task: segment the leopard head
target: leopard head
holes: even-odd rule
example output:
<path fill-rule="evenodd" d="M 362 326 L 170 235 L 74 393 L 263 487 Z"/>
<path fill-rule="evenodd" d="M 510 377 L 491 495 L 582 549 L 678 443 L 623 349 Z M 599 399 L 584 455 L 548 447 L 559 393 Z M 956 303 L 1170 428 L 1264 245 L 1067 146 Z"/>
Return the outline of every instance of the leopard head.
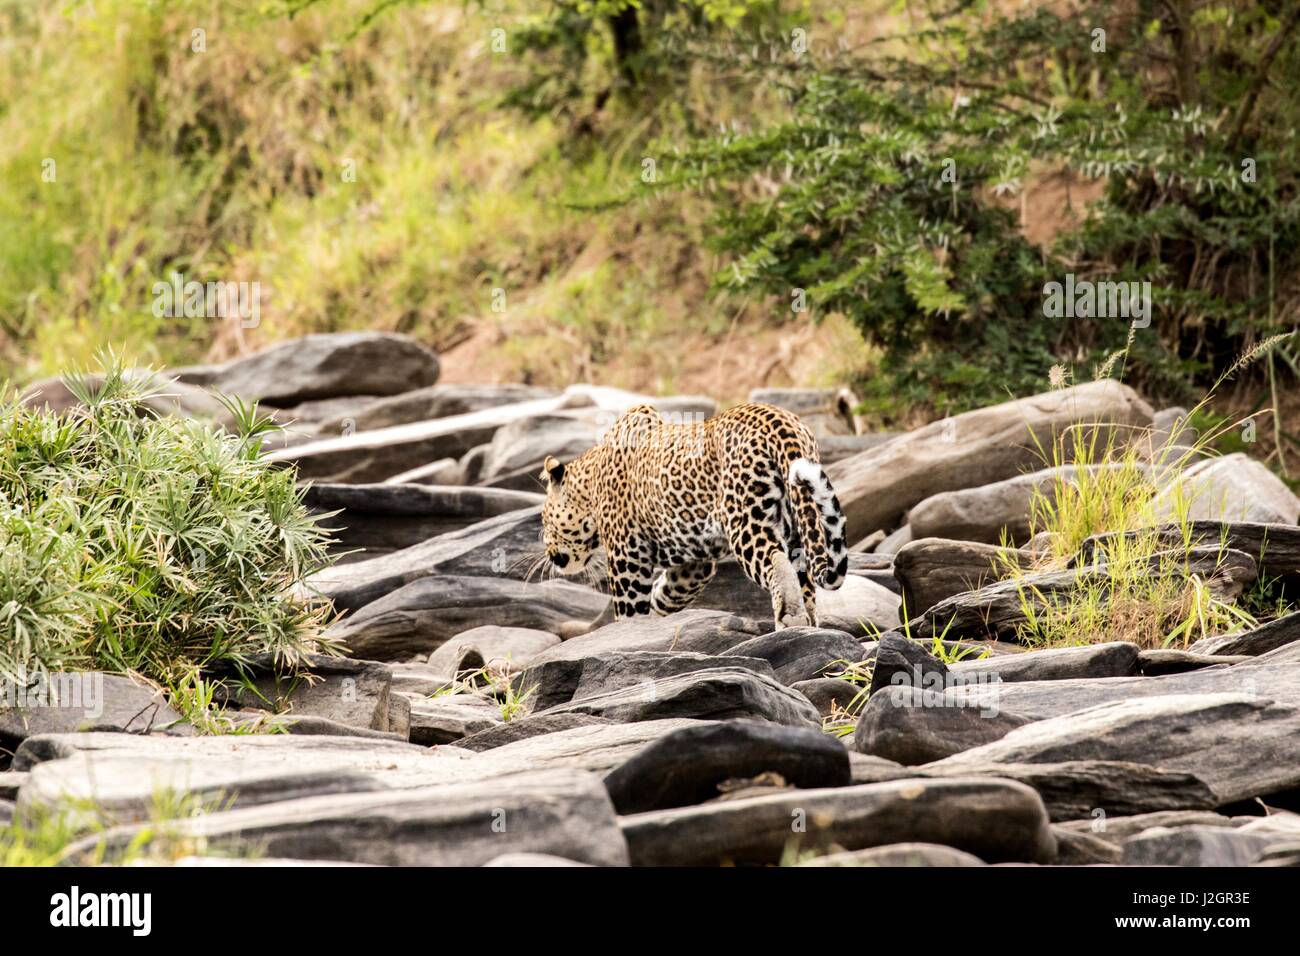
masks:
<path fill-rule="evenodd" d="M 599 546 L 599 539 L 594 514 L 582 493 L 581 482 L 551 455 L 545 460 L 541 478 L 547 485 L 546 499 L 542 509 L 543 540 L 547 556 L 561 575 L 573 575 L 585 570 Z"/>

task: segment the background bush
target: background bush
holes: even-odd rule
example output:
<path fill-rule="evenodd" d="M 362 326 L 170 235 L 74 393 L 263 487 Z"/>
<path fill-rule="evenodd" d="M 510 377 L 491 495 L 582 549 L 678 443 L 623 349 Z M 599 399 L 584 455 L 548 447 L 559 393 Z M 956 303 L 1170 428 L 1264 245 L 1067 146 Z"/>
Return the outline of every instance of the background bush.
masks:
<path fill-rule="evenodd" d="M 231 404 L 240 426 L 236 433 L 213 430 L 179 416 L 153 417 L 141 404 L 149 383 L 111 365 L 102 378 L 69 381 L 85 405 L 58 416 L 10 401 L 0 409 L 0 674 L 15 679 L 42 669 L 136 671 L 163 681 L 178 681 L 200 664 L 268 650 L 289 661 L 310 649 L 333 649 L 316 635 L 326 611 L 306 605 L 296 593 L 305 576 L 327 565 L 327 536 L 304 506 L 291 469 L 275 468 L 259 459 L 260 433 L 268 426 L 250 409 Z"/>

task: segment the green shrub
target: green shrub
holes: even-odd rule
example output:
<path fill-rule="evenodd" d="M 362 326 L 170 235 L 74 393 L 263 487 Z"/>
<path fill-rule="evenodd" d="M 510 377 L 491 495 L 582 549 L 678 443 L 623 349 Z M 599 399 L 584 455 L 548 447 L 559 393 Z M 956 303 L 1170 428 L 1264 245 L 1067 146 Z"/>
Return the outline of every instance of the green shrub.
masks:
<path fill-rule="evenodd" d="M 309 650 L 333 652 L 338 648 L 318 635 L 328 609 L 302 599 L 302 579 L 327 565 L 328 536 L 304 506 L 292 469 L 275 469 L 260 457 L 261 436 L 272 426 L 251 407 L 227 402 L 238 427 L 226 433 L 180 417 L 155 417 L 141 402 L 157 388 L 111 363 L 100 380 L 72 376 L 66 381 L 83 405 L 58 415 L 10 400 L 0 407 L 0 676 L 15 678 L 45 669 L 91 668 L 138 672 L 165 682 L 177 682 L 205 663 L 267 650 L 290 662 Z"/>

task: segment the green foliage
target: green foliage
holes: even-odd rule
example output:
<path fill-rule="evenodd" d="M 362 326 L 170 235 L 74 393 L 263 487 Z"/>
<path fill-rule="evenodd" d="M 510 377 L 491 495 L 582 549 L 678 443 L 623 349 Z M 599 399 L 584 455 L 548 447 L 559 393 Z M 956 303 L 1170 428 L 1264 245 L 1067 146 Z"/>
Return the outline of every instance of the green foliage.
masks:
<path fill-rule="evenodd" d="M 1152 282 L 1155 333 L 1136 337 L 1127 378 L 1151 392 L 1182 398 L 1189 380 L 1205 371 L 1218 372 L 1300 306 L 1300 291 L 1273 280 L 1295 273 L 1300 250 L 1300 205 L 1296 190 L 1300 89 L 1268 80 L 1300 68 L 1300 6 L 1224 3 L 1142 5 L 1136 17 L 1108 17 L 1100 5 L 1083 5 L 1064 14 L 1045 7 L 1006 15 L 983 5 L 945 5 L 922 30 L 911 20 L 904 44 L 884 42 L 844 51 L 822 36 L 801 56 L 782 38 L 752 50 L 738 44 L 725 52 L 756 85 L 778 91 L 789 104 L 789 118 L 757 129 L 735 128 L 692 144 L 666 179 L 666 186 L 703 190 L 717 200 L 715 248 L 734 257 L 717 286 L 787 303 L 803 289 L 813 316 L 842 312 L 886 352 L 876 390 L 956 411 L 1041 387 L 1050 366 L 1060 359 L 1097 361 L 1125 341 L 1124 318 L 1048 319 L 1043 310 L 1043 285 L 1072 273 L 1079 279 Z M 1013 206 L 1027 183 L 1047 173 L 1100 182 L 1105 188 L 1081 224 L 1038 246 L 1023 234 Z M 1093 30 L 1105 24 L 1104 51 Z"/>
<path fill-rule="evenodd" d="M 230 406 L 241 427 L 233 433 L 210 429 L 182 417 L 154 417 L 143 404 L 152 387 L 147 376 L 127 376 L 119 364 L 109 363 L 101 377 L 77 376 L 67 382 L 82 405 L 60 415 L 9 400 L 0 411 L 0 676 L 15 678 L 38 671 L 85 668 L 139 672 L 164 682 L 181 681 L 199 665 L 269 650 L 288 663 L 309 650 L 332 652 L 336 646 L 317 635 L 327 611 L 298 595 L 305 577 L 327 565 L 328 535 L 306 509 L 292 469 L 275 468 L 260 457 L 260 437 L 268 423 L 249 407 Z"/>

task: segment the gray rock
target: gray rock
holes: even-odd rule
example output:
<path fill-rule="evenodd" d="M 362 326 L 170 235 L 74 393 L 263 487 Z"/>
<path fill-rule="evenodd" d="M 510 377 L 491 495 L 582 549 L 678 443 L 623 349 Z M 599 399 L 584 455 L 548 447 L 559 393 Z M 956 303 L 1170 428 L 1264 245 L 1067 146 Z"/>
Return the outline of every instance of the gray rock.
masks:
<path fill-rule="evenodd" d="M 1086 831 L 1069 830 L 1054 823 L 1052 830 L 1057 842 L 1058 851 L 1055 865 L 1066 866 L 1112 865 L 1120 862 L 1121 852 L 1118 846 Z"/>
<path fill-rule="evenodd" d="M 988 744 L 965 751 L 931 765 L 936 771 L 964 773 L 981 764 L 1048 763 L 1083 760 L 1124 761 L 1195 774 L 1209 786 L 1217 806 L 1300 787 L 1300 710 L 1239 694 L 1196 694 L 1145 698 L 1102 704 L 1062 716 L 1025 725 Z M 1152 735 L 1151 727 L 1160 727 L 1160 734 Z"/>
<path fill-rule="evenodd" d="M 1221 827 L 1186 826 L 1173 829 L 1158 827 L 1146 830 L 1127 839 L 1122 843 L 1120 864 L 1130 866 L 1244 866 L 1256 862 L 1268 847 L 1285 839 L 1274 836 Z"/>
<path fill-rule="evenodd" d="M 1154 506 L 1157 517 L 1169 521 L 1177 514 L 1192 520 L 1259 522 L 1294 526 L 1300 518 L 1300 499 L 1266 466 L 1241 452 L 1194 463 L 1183 470 L 1177 482 L 1157 495 Z"/>
<path fill-rule="evenodd" d="M 632 815 L 620 819 L 633 865 L 701 866 L 730 862 L 738 864 L 774 864 L 791 851 L 802 853 L 839 849 L 850 850 L 908 842 L 928 842 L 954 847 L 990 862 L 1051 862 L 1057 851 L 1043 804 L 1030 788 L 1009 781 L 904 779 L 890 782 L 830 789 L 784 791 L 777 794 Z"/>
<path fill-rule="evenodd" d="M 788 685 L 824 676 L 828 671 L 839 672 L 847 663 L 855 663 L 862 659 L 862 648 L 859 642 L 843 631 L 818 627 L 790 627 L 744 641 L 725 652 L 735 656 L 764 659 L 771 664 L 777 680 Z"/>
<path fill-rule="evenodd" d="M 618 620 L 585 634 L 565 640 L 561 645 L 539 654 L 534 660 L 534 664 L 560 660 L 577 660 L 606 652 L 653 651 L 683 651 L 716 655 L 741 642 L 770 630 L 770 624 L 740 617 L 721 611 L 690 608 L 664 617 L 647 616 Z"/>
<path fill-rule="evenodd" d="M 400 730 L 379 731 L 342 723 L 331 719 L 308 715 L 298 716 L 251 710 L 226 710 L 221 713 L 222 717 L 233 721 L 236 726 L 248 732 L 266 732 L 273 731 L 291 734 L 355 737 L 406 742 L 409 732 L 409 716 L 400 722 Z M 390 705 L 390 727 L 393 726 Z"/>
<path fill-rule="evenodd" d="M 1107 642 L 1098 644 L 1036 650 L 1021 654 L 991 656 L 976 660 L 962 660 L 949 665 L 949 672 L 968 680 L 974 675 L 996 676 L 1001 682 L 1034 681 L 1135 676 L 1138 672 L 1139 647 L 1128 642 Z"/>
<path fill-rule="evenodd" d="M 0 748 L 12 752 L 28 737 L 44 734 L 99 730 L 138 734 L 169 728 L 180 723 L 182 718 L 154 687 L 127 677 L 96 672 L 64 672 L 50 674 L 24 687 L 16 687 L 0 678 Z"/>
<path fill-rule="evenodd" d="M 507 513 L 480 521 L 460 531 L 448 533 L 393 553 L 326 569 L 309 579 L 311 588 L 333 602 L 338 610 L 356 610 L 415 580 L 431 575 L 455 575 L 488 576 L 524 581 L 534 560 L 542 555 L 539 544 L 541 532 L 540 507 Z"/>
<path fill-rule="evenodd" d="M 177 370 L 178 379 L 215 387 L 222 392 L 283 406 L 308 400 L 358 395 L 390 395 L 433 384 L 439 373 L 438 356 L 411 338 L 393 333 L 373 332 L 315 334 L 276 345 L 252 355 L 214 368 Z"/>
<path fill-rule="evenodd" d="M 937 844 L 920 842 L 905 842 L 896 844 L 848 852 L 832 853 L 803 862 L 801 866 L 826 867 L 954 867 L 981 866 L 987 865 L 976 856 L 950 847 Z"/>
<path fill-rule="evenodd" d="M 874 546 L 874 553 L 880 555 L 896 555 L 900 550 L 915 538 L 910 525 L 905 523 L 888 534 Z"/>
<path fill-rule="evenodd" d="M 629 687 L 583 697 L 548 709 L 548 713 L 587 713 L 623 722 L 676 718 L 724 720 L 739 717 L 753 717 L 791 726 L 808 726 L 820 728 L 820 716 L 807 699 L 770 678 L 742 668 L 719 667 L 661 678 L 647 685 Z"/>
<path fill-rule="evenodd" d="M 8 826 L 12 821 L 14 817 L 16 809 L 16 805 L 13 800 L 4 799 L 0 799 L 0 827 Z"/>
<path fill-rule="evenodd" d="M 806 696 L 824 718 L 836 711 L 843 711 L 848 708 L 860 697 L 865 698 L 866 688 L 846 680 L 834 678 L 819 678 L 791 683 L 791 688 Z"/>
<path fill-rule="evenodd" d="M 523 492 L 469 487 L 428 487 L 416 484 L 310 484 L 304 493 L 304 503 L 315 513 L 340 512 L 322 521 L 338 542 L 331 549 L 336 552 L 361 550 L 367 555 L 382 554 L 408 547 L 445 533 L 463 529 L 486 518 L 541 506 L 544 495 Z"/>
<path fill-rule="evenodd" d="M 1139 654 L 1137 663 L 1139 672 L 1144 676 L 1157 676 L 1168 674 L 1182 673 L 1207 667 L 1250 661 L 1251 657 L 1244 655 L 1216 656 L 1169 648 L 1171 649 L 1143 649 Z"/>
<path fill-rule="evenodd" d="M 521 474 L 533 479 L 533 487 L 537 486 L 536 478 L 546 457 L 552 455 L 565 464 L 591 448 L 599 441 L 600 429 L 593 423 L 571 415 L 552 414 L 519 419 L 504 425 L 488 444 L 477 480 L 486 485 L 508 474 Z"/>
<path fill-rule="evenodd" d="M 939 492 L 987 484 L 1019 475 L 1041 462 L 1040 448 L 1050 447 L 1056 435 L 1078 423 L 1100 423 L 1099 431 L 1123 438 L 1132 426 L 1150 426 L 1154 412 L 1131 388 L 1111 380 L 1085 384 L 966 413 L 919 428 L 882 446 L 829 465 L 827 470 L 848 518 L 847 537 L 855 542 L 878 528 L 895 527 L 908 509 Z"/>
<path fill-rule="evenodd" d="M 1076 485 L 1081 473 L 1132 468 L 1124 464 L 1084 465 L 1065 465 L 1019 475 L 979 487 L 940 492 L 915 505 L 908 513 L 908 521 L 915 539 L 932 538 L 953 539 L 997 545 L 1006 540 L 1023 545 L 1033 534 L 1032 522 L 1034 502 L 1040 499 L 1053 505 L 1062 488 Z"/>
<path fill-rule="evenodd" d="M 901 586 L 904 604 L 909 615 L 915 617 L 946 598 L 969 591 L 976 590 L 1001 578 L 1008 566 L 1029 567 L 1032 563 L 1032 555 L 1025 551 L 1002 548 L 994 545 L 926 537 L 912 541 L 903 546 L 894 557 L 893 572 Z"/>
<path fill-rule="evenodd" d="M 898 627 L 900 623 L 899 613 L 901 602 L 896 592 L 861 575 L 849 574 L 840 588 L 832 591 L 816 589 L 817 622 L 820 627 L 839 630 L 856 635 Z"/>
<path fill-rule="evenodd" d="M 392 675 L 392 692 L 418 696 L 430 696 L 447 691 L 455 683 L 451 677 L 431 667 L 426 663 L 410 663 L 392 662 L 387 665 Z"/>
<path fill-rule="evenodd" d="M 465 737 L 492 729 L 505 723 L 499 705 L 482 697 L 471 694 L 446 694 L 430 698 L 410 697 L 410 727 L 409 740 L 424 747 L 456 742 Z"/>
<path fill-rule="evenodd" d="M 0 799 L 15 800 L 21 787 L 28 777 L 26 773 L 14 771 L 0 771 Z"/>
<path fill-rule="evenodd" d="M 817 437 L 820 460 L 823 465 L 831 464 L 880 447 L 897 438 L 900 432 L 875 432 L 856 435 L 825 435 Z"/>
<path fill-rule="evenodd" d="M 854 747 L 858 752 L 888 759 L 904 765 L 923 764 L 989 743 L 1028 723 L 1028 718 L 1006 712 L 991 713 L 969 708 L 945 706 L 946 698 L 912 686 L 886 687 L 871 695 L 861 713 L 853 739 Z"/>
<path fill-rule="evenodd" d="M 384 661 L 433 652 L 448 640 L 465 631 L 488 624 L 554 632 L 567 620 L 595 618 L 608 603 L 605 597 L 587 587 L 561 582 L 529 584 L 507 578 L 447 575 L 418 578 L 357 611 L 329 630 L 330 635 L 339 639 L 356 655 Z"/>
<path fill-rule="evenodd" d="M 853 409 L 860 402 L 847 388 L 818 389 L 804 388 L 755 388 L 749 393 L 748 402 L 771 405 L 793 411 L 813 433 L 817 437 L 820 452 L 823 438 L 827 436 L 853 436 L 858 431 Z"/>
<path fill-rule="evenodd" d="M 127 379 L 147 382 L 155 392 L 141 402 L 141 414 L 172 415 L 208 421 L 224 427 L 234 423 L 229 412 L 218 399 L 206 390 L 177 380 L 166 374 L 146 369 L 130 369 L 125 372 Z M 35 408 L 42 408 L 55 413 L 61 413 L 78 406 L 79 401 L 60 376 L 34 382 L 24 391 L 20 399 L 23 404 Z M 86 376 L 87 382 L 95 392 L 101 388 L 105 376 L 101 373 L 93 373 Z"/>
<path fill-rule="evenodd" d="M 596 725 L 609 725 L 615 723 L 607 719 L 585 714 L 543 714 L 518 717 L 465 737 L 455 742 L 458 748 L 478 752 L 490 750 L 518 741 L 580 727 Z"/>
<path fill-rule="evenodd" d="M 877 783 L 928 775 L 923 772 L 919 772 L 914 768 L 883 758 L 860 753 L 855 750 L 849 750 L 851 780 L 854 784 Z"/>
<path fill-rule="evenodd" d="M 270 856 L 395 866 L 480 866 L 506 853 L 542 853 L 592 865 L 625 866 L 628 857 L 607 794 L 596 776 L 572 770 L 518 774 L 514 777 L 382 793 L 346 793 L 302 798 L 191 817 L 174 824 L 176 837 L 202 839 L 215 849 L 257 846 Z M 122 827 L 103 834 L 107 846 L 123 846 L 138 834 L 138 827 Z"/>
<path fill-rule="evenodd" d="M 1098 811 L 1119 816 L 1167 811 L 1195 811 L 1212 809 L 1218 801 L 1208 786 L 1194 774 L 1124 761 L 1078 760 L 1052 763 L 990 764 L 981 766 L 967 763 L 951 767 L 928 765 L 923 768 L 929 775 L 940 777 L 950 774 L 988 776 L 1015 780 L 1033 788 L 1042 798 L 1052 820 L 1058 822 L 1094 816 Z"/>
<path fill-rule="evenodd" d="M 1256 656 L 1271 652 L 1300 640 L 1300 610 L 1283 616 L 1245 633 L 1200 639 L 1189 648 L 1194 653 L 1217 656 Z"/>
<path fill-rule="evenodd" d="M 560 638 L 553 633 L 534 629 L 485 625 L 457 634 L 432 653 L 428 664 L 434 671 L 450 675 L 486 668 L 496 674 L 513 674 L 525 669 L 538 654 L 561 643 Z"/>
<path fill-rule="evenodd" d="M 654 684 L 663 678 L 720 667 L 730 667 L 752 670 L 774 680 L 775 675 L 769 663 L 762 659 L 728 655 L 701 654 L 688 651 L 646 651 L 630 650 L 623 652 L 601 652 L 580 658 L 539 661 L 525 671 L 515 682 L 517 693 L 530 693 L 529 702 L 531 711 L 543 711 L 575 699 L 627 688 L 640 688 L 647 696 L 655 693 Z"/>
<path fill-rule="evenodd" d="M 839 787 L 850 785 L 849 755 L 837 741 L 812 728 L 786 727 L 754 721 L 740 720 L 684 728 L 659 738 L 603 778 L 618 814 L 629 814 L 699 803 L 719 795 L 718 785 L 730 779 L 755 777 L 765 773 L 778 774 L 783 781 L 800 788 Z"/>
<path fill-rule="evenodd" d="M 482 866 L 489 867 L 576 867 L 590 866 L 592 864 L 582 863 L 562 857 L 548 854 L 520 852 L 504 854 L 494 858 Z"/>
<path fill-rule="evenodd" d="M 1117 847 L 1128 837 L 1155 827 L 1174 828 L 1193 825 L 1224 827 L 1230 828 L 1237 825 L 1232 818 L 1208 811 L 1184 810 L 1166 810 L 1122 816 L 1115 816 L 1108 813 L 1090 814 L 1088 818 L 1060 823 L 1057 828 L 1087 832 L 1111 842 Z"/>
<path fill-rule="evenodd" d="M 464 470 L 456 458 L 449 457 L 437 460 L 394 475 L 384 480 L 383 484 L 409 484 L 434 486 L 447 485 L 464 487 L 471 484 L 466 478 Z"/>
<path fill-rule="evenodd" d="M 880 636 L 874 657 L 875 661 L 869 693 L 874 697 L 881 690 L 887 688 L 910 687 L 923 689 L 935 686 L 946 687 L 948 670 L 944 662 L 933 656 L 917 642 L 893 631 Z"/>
<path fill-rule="evenodd" d="M 1026 619 L 1025 605 L 1041 613 L 1052 605 L 1070 600 L 1070 596 L 1082 588 L 1105 588 L 1109 576 L 1105 564 L 1059 571 L 1038 572 L 990 584 L 978 590 L 955 595 L 934 605 L 923 614 L 916 629 L 920 638 L 942 633 L 954 638 L 1013 638 Z M 1208 589 L 1221 600 L 1233 600 L 1257 577 L 1255 559 L 1243 552 L 1213 548 L 1198 548 L 1188 552 L 1181 566 L 1205 579 Z M 1158 573 L 1162 555 L 1152 557 L 1152 573 Z"/>
<path fill-rule="evenodd" d="M 1255 559 L 1263 576 L 1300 580 L 1300 528 L 1290 525 L 1249 522 L 1227 522 L 1198 520 L 1187 523 L 1187 531 L 1193 544 L 1217 546 L 1221 543 L 1228 548 L 1247 553 Z M 1098 544 L 1116 536 L 1114 532 L 1088 538 L 1081 547 L 1075 565 L 1092 564 Z M 1156 527 L 1155 532 L 1173 548 L 1184 547 L 1184 528 L 1181 523 Z"/>
<path fill-rule="evenodd" d="M 293 716 L 317 717 L 354 727 L 389 732 L 389 701 L 392 677 L 389 667 L 372 661 L 311 655 L 296 669 L 278 667 L 270 654 L 249 655 L 239 666 L 223 665 L 209 673 L 220 680 L 215 696 L 218 701 L 230 707 L 291 711 Z"/>
<path fill-rule="evenodd" d="M 493 385 L 438 384 L 406 391 L 367 403 L 363 408 L 341 411 L 338 415 L 323 417 L 319 430 L 322 435 L 337 435 L 349 428 L 353 431 L 366 431 L 472 413 L 517 403 L 558 397 L 559 392 L 552 389 L 516 384 Z"/>

